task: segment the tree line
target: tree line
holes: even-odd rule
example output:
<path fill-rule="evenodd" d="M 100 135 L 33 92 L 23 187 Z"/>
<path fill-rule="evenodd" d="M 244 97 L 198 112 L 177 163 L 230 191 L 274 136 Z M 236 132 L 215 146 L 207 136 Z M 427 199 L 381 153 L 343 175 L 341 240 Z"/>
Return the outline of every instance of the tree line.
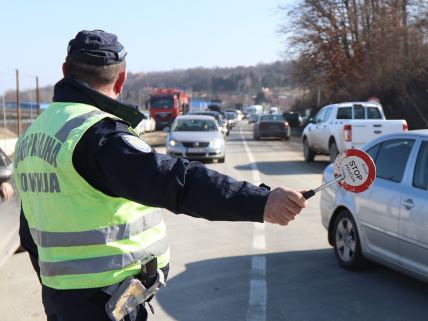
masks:
<path fill-rule="evenodd" d="M 406 118 L 411 128 L 428 128 L 428 0 L 304 0 L 291 7 L 281 7 L 282 12 L 286 14 L 286 18 L 279 31 L 287 36 L 289 44 L 287 51 L 294 61 L 294 76 L 299 85 L 307 89 L 308 94 L 298 102 L 296 107 L 309 106 L 318 106 L 333 102 L 365 99 L 374 96 L 380 99 L 388 116 L 392 118 Z"/>
<path fill-rule="evenodd" d="M 269 64 L 259 64 L 255 66 L 241 66 L 230 68 L 203 68 L 203 67 L 172 71 L 143 73 L 129 73 L 127 81 L 122 97 L 124 101 L 141 104 L 141 100 L 147 96 L 150 88 L 178 88 L 197 95 L 206 95 L 207 97 L 214 98 L 224 95 L 254 96 L 263 88 L 288 87 L 293 86 L 292 71 L 292 63 L 285 61 L 279 61 Z"/>

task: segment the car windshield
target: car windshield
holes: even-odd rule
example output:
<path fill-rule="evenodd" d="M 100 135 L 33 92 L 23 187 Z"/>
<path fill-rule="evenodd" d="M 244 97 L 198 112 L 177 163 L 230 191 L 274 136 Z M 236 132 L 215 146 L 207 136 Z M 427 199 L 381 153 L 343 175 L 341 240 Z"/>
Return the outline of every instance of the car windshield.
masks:
<path fill-rule="evenodd" d="M 226 112 L 226 118 L 229 119 L 234 119 L 235 118 L 235 114 L 232 112 Z"/>
<path fill-rule="evenodd" d="M 285 120 L 283 116 L 284 115 L 278 114 L 271 114 L 269 115 L 264 115 L 260 116 L 260 117 L 259 121 L 261 122 L 265 121 L 274 122 L 284 122 Z"/>
<path fill-rule="evenodd" d="M 174 104 L 173 103 L 173 99 L 171 98 L 158 98 L 152 97 L 150 100 L 150 108 L 155 109 L 162 109 L 173 108 Z"/>
<path fill-rule="evenodd" d="M 179 132 L 188 131 L 197 132 L 218 131 L 217 125 L 216 125 L 215 121 L 211 120 L 201 119 L 177 119 L 175 123 L 172 128 L 172 131 Z"/>

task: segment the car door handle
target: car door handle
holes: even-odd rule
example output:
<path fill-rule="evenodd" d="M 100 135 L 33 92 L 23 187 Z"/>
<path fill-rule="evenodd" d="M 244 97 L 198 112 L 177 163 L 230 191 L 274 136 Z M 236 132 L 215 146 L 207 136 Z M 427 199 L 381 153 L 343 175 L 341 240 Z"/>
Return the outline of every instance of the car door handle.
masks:
<path fill-rule="evenodd" d="M 404 207 L 408 210 L 410 210 L 415 206 L 412 199 L 409 198 L 409 199 L 403 201 L 403 203 Z"/>

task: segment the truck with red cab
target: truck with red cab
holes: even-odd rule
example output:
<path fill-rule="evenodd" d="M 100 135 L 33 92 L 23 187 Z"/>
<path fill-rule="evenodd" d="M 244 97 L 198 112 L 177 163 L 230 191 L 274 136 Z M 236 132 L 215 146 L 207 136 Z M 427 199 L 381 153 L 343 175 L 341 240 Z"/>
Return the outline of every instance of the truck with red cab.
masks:
<path fill-rule="evenodd" d="M 156 129 L 162 129 L 165 127 L 169 127 L 177 116 L 186 113 L 189 109 L 190 101 L 190 97 L 184 92 L 180 90 L 176 89 L 154 89 L 149 98 L 147 102 L 147 106 L 150 111 L 150 116 L 154 118 L 156 122 Z"/>

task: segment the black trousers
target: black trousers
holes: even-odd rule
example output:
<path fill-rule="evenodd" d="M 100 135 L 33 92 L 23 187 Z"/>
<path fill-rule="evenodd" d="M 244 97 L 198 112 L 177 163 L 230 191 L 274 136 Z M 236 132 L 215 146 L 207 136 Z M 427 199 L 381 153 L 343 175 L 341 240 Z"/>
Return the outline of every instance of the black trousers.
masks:
<path fill-rule="evenodd" d="M 111 321 L 105 310 L 105 303 L 109 300 L 110 296 L 102 291 L 100 288 L 94 289 L 64 290 L 56 290 L 48 287 L 42 286 L 42 297 L 47 317 L 47 321 Z M 123 321 L 143 321 L 147 320 L 147 311 L 142 305 L 134 317 L 127 316 Z"/>

